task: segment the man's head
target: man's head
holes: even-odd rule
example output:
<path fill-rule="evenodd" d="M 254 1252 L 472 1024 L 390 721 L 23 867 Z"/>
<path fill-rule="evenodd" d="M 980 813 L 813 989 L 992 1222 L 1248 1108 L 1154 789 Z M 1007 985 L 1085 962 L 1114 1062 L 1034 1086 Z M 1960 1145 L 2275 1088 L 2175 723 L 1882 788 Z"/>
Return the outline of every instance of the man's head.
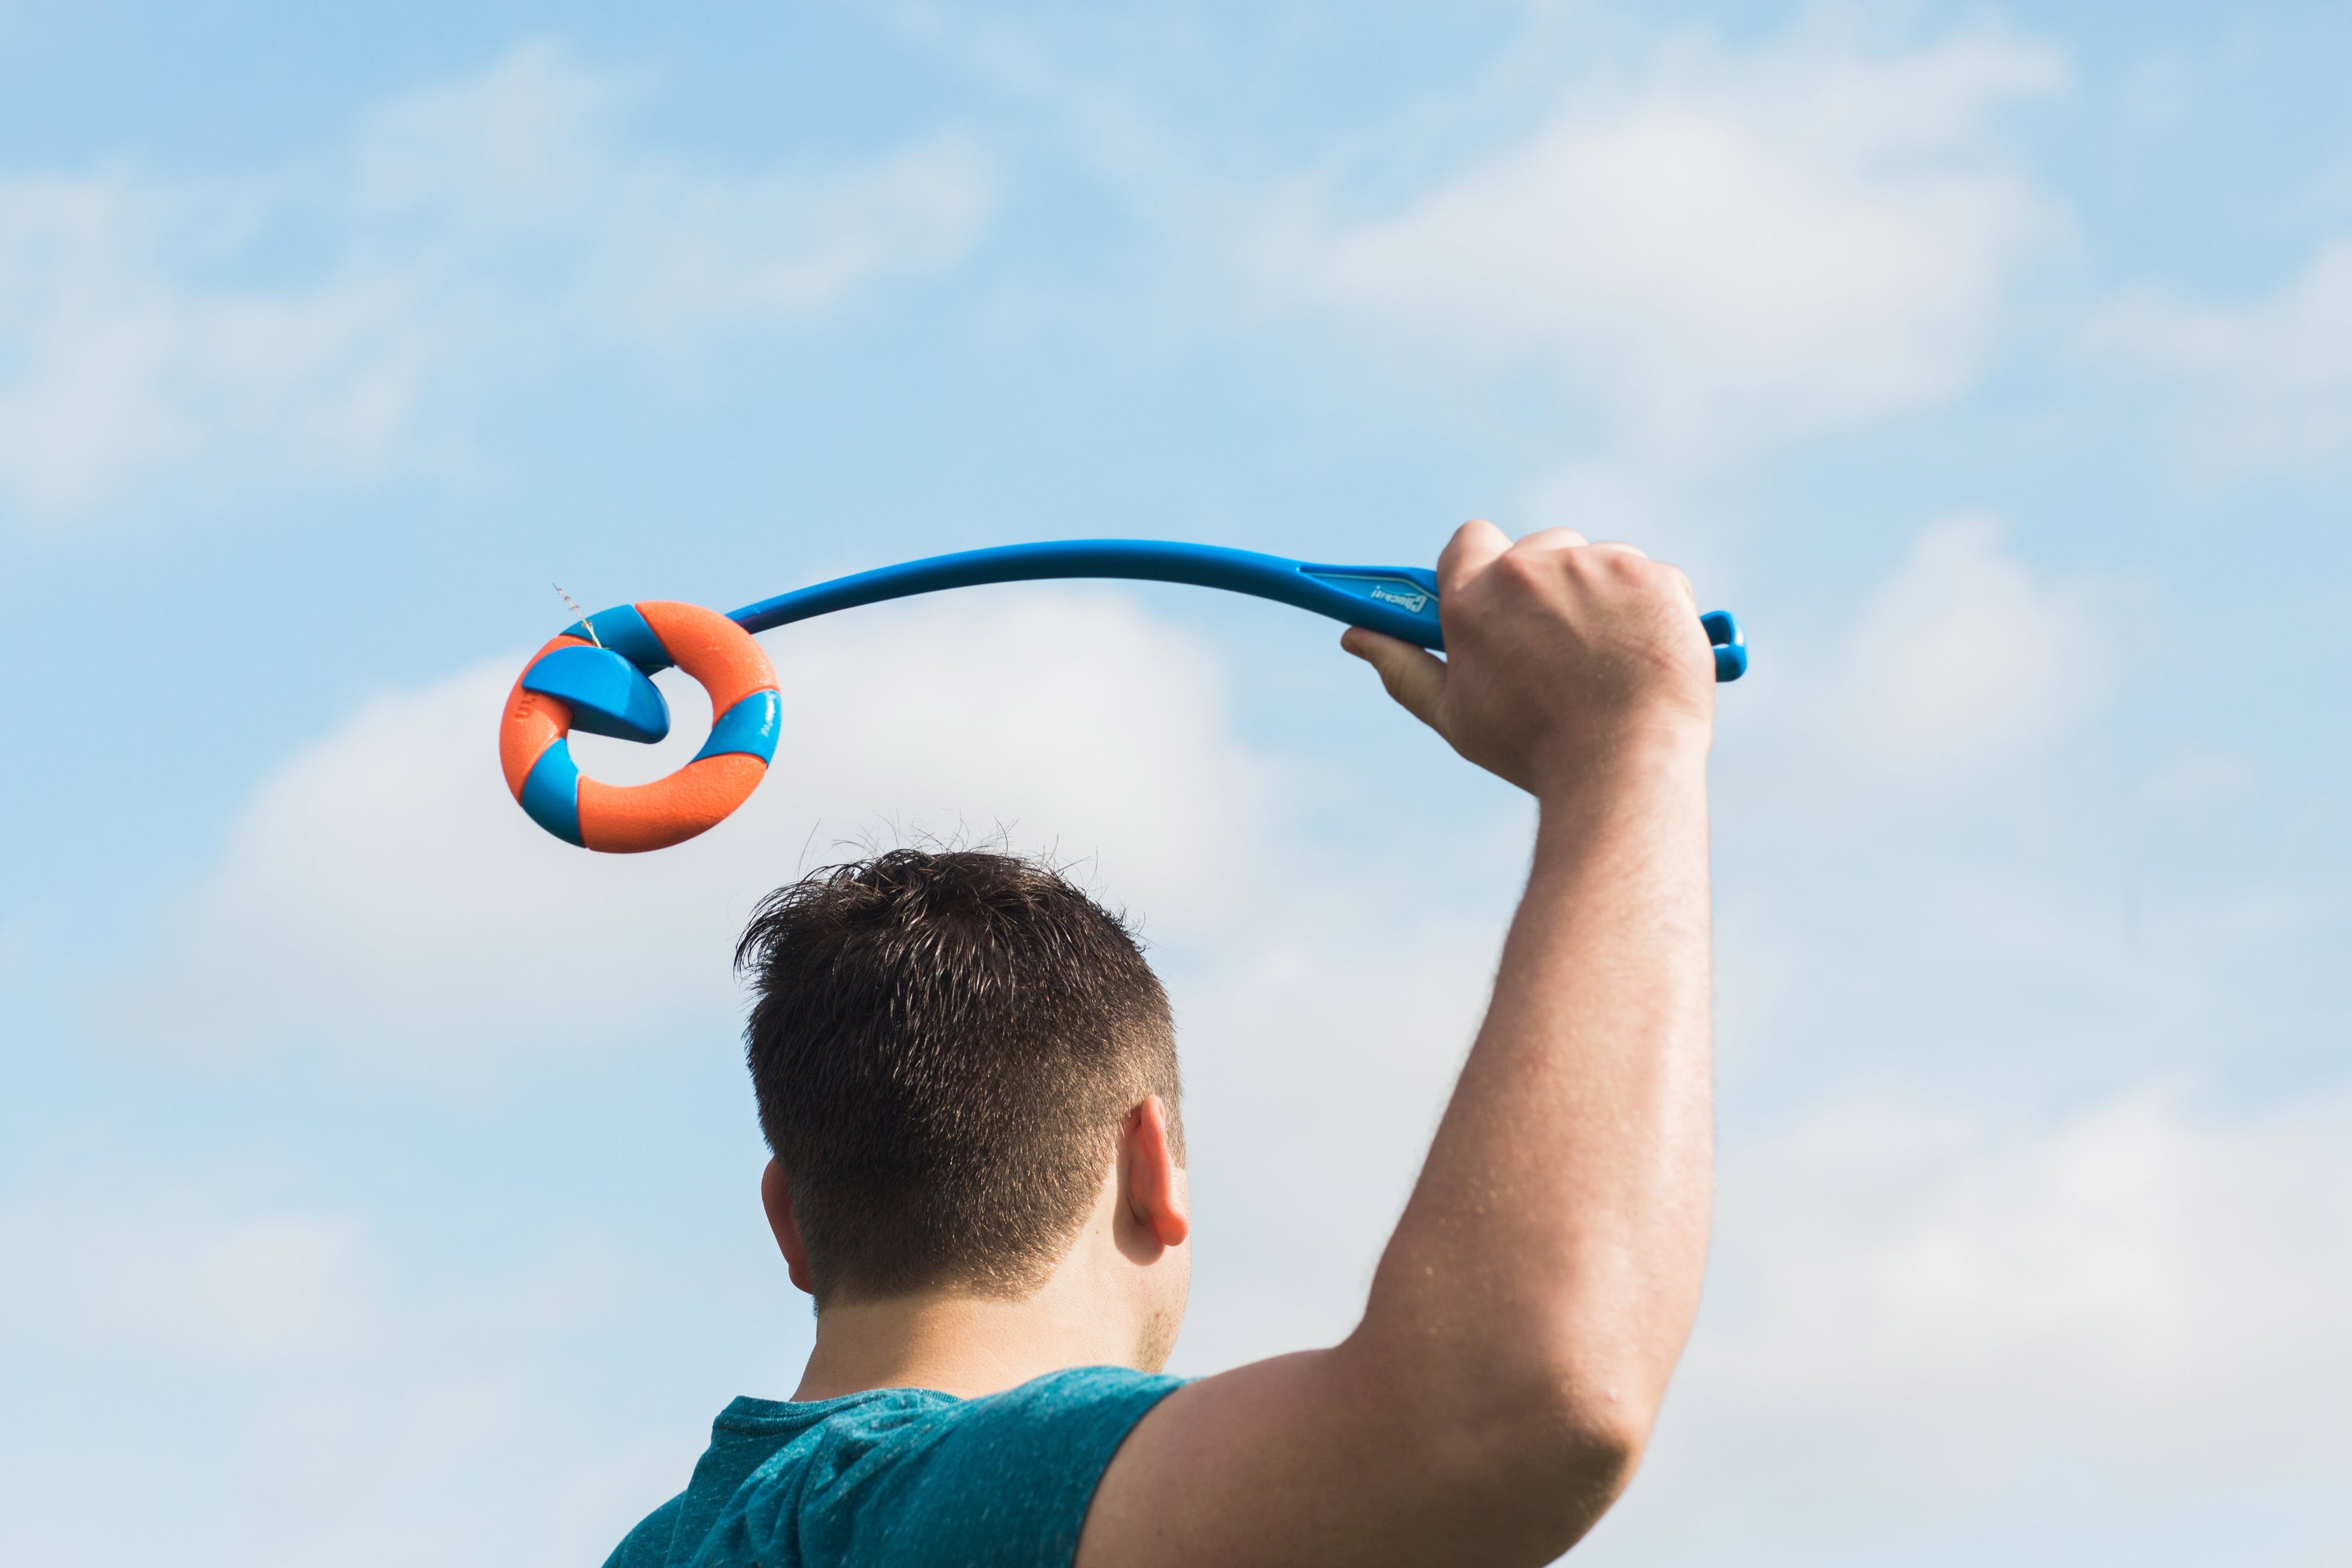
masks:
<path fill-rule="evenodd" d="M 769 1205 L 798 1280 L 826 1307 L 936 1290 L 1018 1300 L 1043 1285 L 1106 1205 L 1133 1205 L 1132 1185 L 1165 1180 L 1141 1166 L 1181 1162 L 1178 1068 L 1167 997 L 1128 928 L 1048 868 L 1003 854 L 899 849 L 819 872 L 772 893 L 757 909 L 736 952 L 754 995 L 746 1044 L 763 1131 L 774 1154 Z"/>

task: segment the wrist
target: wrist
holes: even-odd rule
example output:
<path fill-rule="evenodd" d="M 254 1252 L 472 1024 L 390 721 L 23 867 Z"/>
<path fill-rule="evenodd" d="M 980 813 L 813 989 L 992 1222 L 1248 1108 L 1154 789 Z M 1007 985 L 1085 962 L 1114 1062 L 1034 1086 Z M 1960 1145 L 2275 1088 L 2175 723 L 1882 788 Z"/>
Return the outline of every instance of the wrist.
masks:
<path fill-rule="evenodd" d="M 1612 728 L 1605 736 L 1580 738 L 1581 743 L 1559 747 L 1558 759 L 1538 768 L 1528 787 L 1544 811 L 1577 804 L 1597 788 L 1608 791 L 1668 786 L 1677 780 L 1703 776 L 1712 738 L 1711 723 L 1678 715 L 1658 715 L 1642 721 Z"/>

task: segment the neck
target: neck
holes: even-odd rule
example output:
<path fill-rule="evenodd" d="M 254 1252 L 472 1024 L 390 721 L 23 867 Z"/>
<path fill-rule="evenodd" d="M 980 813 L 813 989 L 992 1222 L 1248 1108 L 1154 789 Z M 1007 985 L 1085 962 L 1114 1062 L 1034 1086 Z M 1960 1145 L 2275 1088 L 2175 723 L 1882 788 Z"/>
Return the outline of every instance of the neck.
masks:
<path fill-rule="evenodd" d="M 1055 1370 L 1079 1365 L 1121 1365 L 1143 1368 L 1150 1352 L 1130 1314 L 1057 1275 L 1032 1295 L 1016 1300 L 942 1292 L 837 1303 L 819 1310 L 816 1340 L 794 1400 L 818 1400 L 876 1388 L 919 1387 L 970 1398 L 1007 1389 Z"/>

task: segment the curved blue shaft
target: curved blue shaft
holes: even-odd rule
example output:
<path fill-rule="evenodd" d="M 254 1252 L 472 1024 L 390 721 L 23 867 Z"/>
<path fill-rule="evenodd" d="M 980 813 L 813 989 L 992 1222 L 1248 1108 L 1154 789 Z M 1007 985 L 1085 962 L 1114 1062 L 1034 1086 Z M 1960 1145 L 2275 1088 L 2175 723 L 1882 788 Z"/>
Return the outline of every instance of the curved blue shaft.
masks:
<path fill-rule="evenodd" d="M 1435 574 L 1423 568 L 1307 563 L 1255 552 L 1178 542 L 1124 540 L 1089 540 L 1020 544 L 931 557 L 835 579 L 744 606 L 729 618 L 753 634 L 835 611 L 956 587 L 1037 579 L 1104 578 L 1172 582 L 1227 590 L 1285 603 L 1437 650 L 1444 647 Z M 645 742 L 664 739 L 671 725 L 667 702 L 648 678 L 674 663 L 668 648 L 635 605 L 622 605 L 572 624 L 567 632 L 590 643 L 552 647 L 526 668 L 520 685 L 564 702 L 570 728 Z M 748 698 L 719 717 L 699 757 L 740 752 L 768 761 L 775 741 L 776 693 L 768 689 L 751 724 L 736 725 L 752 704 Z M 1740 627 L 1728 611 L 1712 611 L 1700 617 L 1712 647 L 1717 681 L 1739 679 L 1749 661 Z M 574 844 L 583 843 L 571 795 L 559 802 L 528 780 L 518 798 L 542 826 Z M 560 741 L 541 755 L 561 761 L 568 790 L 579 787 L 568 750 Z M 531 782 L 548 769 L 534 765 Z"/>
<path fill-rule="evenodd" d="M 1318 564 L 1236 549 L 1170 542 L 1127 540 L 1082 540 L 1011 545 L 936 556 L 842 577 L 753 604 L 730 613 L 730 618 L 753 634 L 831 612 L 944 589 L 1018 581 L 1062 578 L 1105 578 L 1162 581 L 1222 589 L 1281 602 L 1435 649 L 1444 647 L 1434 573 L 1417 567 Z M 1748 666 L 1744 637 L 1731 614 L 1716 610 L 1702 618 L 1715 650 L 1717 680 L 1737 680 Z"/>

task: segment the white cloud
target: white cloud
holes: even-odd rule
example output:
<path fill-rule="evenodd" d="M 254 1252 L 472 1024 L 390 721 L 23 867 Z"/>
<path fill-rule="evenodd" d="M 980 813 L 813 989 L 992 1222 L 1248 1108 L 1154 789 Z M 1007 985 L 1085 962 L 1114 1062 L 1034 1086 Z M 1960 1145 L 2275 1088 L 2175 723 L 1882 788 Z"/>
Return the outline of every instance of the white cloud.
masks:
<path fill-rule="evenodd" d="M 561 1563 L 595 1560 L 648 1507 L 679 1484 L 693 1455 L 694 1422 L 656 1443 L 598 1409 L 557 1342 L 630 1292 L 607 1258 L 572 1244 L 519 1258 L 511 1246 L 468 1265 L 449 1257 L 446 1227 L 436 1227 L 429 1256 L 387 1268 L 377 1240 L 357 1217 L 189 1200 L 185 1155 L 147 1166 L 128 1189 L 118 1152 L 98 1170 L 53 1147 L 39 1196 L 0 1205 L 0 1335 L 7 1347 L 14 1421 L 0 1428 L 0 1450 L 21 1486 L 0 1529 L 0 1556 L 10 1562 L 131 1562 L 149 1551 L 154 1517 L 170 1516 L 179 1560 L 246 1563 Z M 74 1411 L 125 1399 L 138 1407 L 136 1422 L 102 1417 L 115 1466 L 50 1460 L 73 1447 Z M 144 1509 L 124 1511 L 109 1501 L 123 1466 L 154 1468 Z"/>
<path fill-rule="evenodd" d="M 1178 1371 L 1204 1372 L 1344 1337 L 1360 1315 L 1374 1264 L 1404 1203 L 1484 1007 L 1503 930 L 1499 920 L 1428 919 L 1391 900 L 1370 900 L 1324 883 L 1267 896 L 1260 919 L 1233 922 L 1198 968 L 1173 986 L 1183 1034 L 1192 1186 L 1198 1225 L 1192 1306 L 1178 1352 Z M 1508 902 L 1510 884 L 1498 877 L 1489 890 L 1497 914 Z M 1315 1194 L 1312 1202 L 1268 1203 L 1268 1194 Z"/>
<path fill-rule="evenodd" d="M 391 1565 L 413 1563 L 557 1564 L 600 1561 L 643 1513 L 682 1486 L 693 1455 L 632 1446 L 615 1447 L 549 1430 L 548 1406 L 562 1395 L 501 1371 L 453 1370 L 415 1352 L 397 1376 L 283 1393 L 258 1411 L 241 1455 L 242 1515 L 234 1531 L 234 1562 L 272 1564 Z M 496 1488 L 478 1484 L 486 1471 L 501 1477 Z"/>
<path fill-rule="evenodd" d="M 2182 427 L 2185 449 L 2200 460 L 2223 466 L 2315 463 L 2340 455 L 2352 442 L 2352 239 L 2337 239 L 2323 247 L 2302 272 L 2267 298 L 2231 306 L 2190 302 L 2166 289 L 2145 286 L 2118 299 L 2095 319 L 2088 336 L 2095 348 L 2175 378 L 2187 403 Z"/>
<path fill-rule="evenodd" d="M 875 278 L 943 270 L 960 262 L 976 242 L 994 204 L 993 167 L 966 138 L 950 134 L 866 164 L 824 172 L 708 173 L 630 145 L 622 114 L 635 94 L 624 81 L 585 70 L 551 45 L 525 45 L 484 77 L 413 94 L 368 118 L 352 158 L 357 226 L 414 231 L 428 244 L 464 247 L 469 269 L 506 269 L 501 310 L 544 298 L 570 329 L 670 349 L 731 324 L 789 321 L 817 314 Z"/>
<path fill-rule="evenodd" d="M 2056 89 L 2066 73 L 2053 50 L 1996 34 L 1961 33 L 1904 52 L 1873 53 L 1834 30 L 1811 26 L 1746 52 L 1687 36 L 1630 81 L 1591 81 L 1568 89 L 1531 136 L 1485 155 L 1390 212 L 1336 217 L 1328 194 L 1307 195 L 1303 213 L 1266 218 L 1260 250 L 1271 269 L 1376 330 L 1405 332 L 1443 349 L 1552 367 L 1571 383 L 1633 405 L 1649 436 L 1724 435 L 1731 426 L 1782 434 L 1862 418 L 1937 399 L 1966 384 L 1998 326 L 2001 296 L 2021 264 L 2062 228 L 2054 205 L 2001 157 L 1992 123 L 2006 103 Z"/>
<path fill-rule="evenodd" d="M 425 365 L 436 353 L 415 279 L 364 261 L 310 285 L 271 289 L 196 285 L 184 279 L 208 252 L 235 244 L 241 200 L 152 190 L 116 172 L 86 176 L 0 178 L 0 487 L 22 519 L 52 525 L 123 486 L 129 479 L 275 446 L 274 466 L 298 475 L 373 471 L 408 428 Z"/>
<path fill-rule="evenodd" d="M 1057 852 L 1139 917 L 1176 994 L 1192 1096 L 1205 1247 L 1192 1364 L 1213 1364 L 1343 1331 L 1476 1021 L 1500 932 L 1492 921 L 1431 912 L 1458 898 L 1505 908 L 1517 858 L 1440 837 L 1422 849 L 1448 869 L 1445 889 L 1377 857 L 1354 866 L 1324 866 L 1284 831 L 1314 787 L 1236 736 L 1224 664 L 1205 644 L 1102 590 L 1027 587 L 918 601 L 787 627 L 764 638 L 780 677 L 785 734 L 767 780 L 741 811 L 702 838 L 653 856 L 594 857 L 551 839 L 520 813 L 498 773 L 494 731 L 520 658 L 497 660 L 419 690 L 380 698 L 259 782 L 205 884 L 170 915 L 157 979 L 130 1003 L 129 1024 L 160 1051 L 318 1048 L 446 1078 L 507 1054 L 566 1054 L 693 1026 L 723 1030 L 737 996 L 726 962 L 740 921 L 758 895 L 868 836 L 1008 832 L 1016 847 Z M 671 675 L 677 733 L 656 749 L 575 739 L 583 768 L 617 783 L 659 777 L 692 753 L 709 720 L 698 687 Z M 1270 1210 L 1257 1199 L 1267 1179 L 1323 1184 L 1346 1194 L 1313 1211 Z M 1425 739 L 1361 678 L 1365 707 L 1407 742 Z M 1484 816 L 1456 826 L 1470 839 L 1486 833 Z"/>
<path fill-rule="evenodd" d="M 499 711 L 520 659 L 494 661 L 423 690 L 383 697 L 264 780 L 231 833 L 220 868 L 173 921 L 177 958 L 136 1013 L 159 1030 L 193 1017 L 216 1044 L 246 1036 L 402 1043 L 402 1051 L 433 1057 L 508 1043 L 523 1048 L 627 1032 L 676 1005 L 729 1005 L 731 941 L 752 900 L 853 837 L 890 831 L 990 834 L 1003 826 L 1019 843 L 1078 858 L 1161 931 L 1205 922 L 1262 837 L 1267 767 L 1232 739 L 1219 666 L 1196 642 L 1099 592 L 1004 590 L 815 621 L 770 636 L 782 697 L 785 733 L 768 779 L 743 811 L 699 840 L 654 856 L 593 857 L 549 837 L 520 814 L 499 778 L 494 745 Z M 658 776 L 689 757 L 709 718 L 698 687 L 669 675 L 677 730 L 661 748 L 576 742 L 585 770 L 617 783 Z"/>
<path fill-rule="evenodd" d="M 1448 868 L 1445 889 L 1382 859 L 1324 866 L 1284 829 L 1315 804 L 1304 781 L 1236 736 L 1223 663 L 1201 642 L 1103 591 L 1024 587 L 915 602 L 789 627 L 765 638 L 782 683 L 785 736 L 768 778 L 743 810 L 704 837 L 654 856 L 593 857 L 551 838 L 522 816 L 499 779 L 493 739 L 515 662 L 501 659 L 416 691 L 383 697 L 259 783 L 205 885 L 171 914 L 158 979 L 130 1004 L 129 1021 L 157 1050 L 324 1049 L 446 1077 L 504 1055 L 568 1053 L 692 1026 L 723 1030 L 736 997 L 726 959 L 753 899 L 865 836 L 1009 832 L 1015 846 L 1056 851 L 1139 916 L 1176 994 L 1192 1097 L 1204 1227 L 1201 1326 L 1184 1353 L 1206 1365 L 1344 1331 L 1481 1008 L 1517 858 L 1444 837 L 1420 850 Z M 708 717 L 693 685 L 667 676 L 678 731 L 656 749 L 576 740 L 586 771 L 622 783 L 659 776 L 693 752 Z M 1257 1199 L 1269 1178 L 1344 1193 L 1314 1211 L 1270 1210 Z M 1403 738 L 1417 735 L 1365 679 L 1363 700 Z M 1432 912 L 1461 898 L 1490 909 L 1486 920 Z M 1460 838 L 1484 837 L 1484 816 L 1456 825 Z"/>
<path fill-rule="evenodd" d="M 680 353 L 732 328 L 799 322 L 824 313 L 874 279 L 950 269 L 975 246 L 995 202 L 992 165 L 965 139 L 950 133 L 862 164 L 730 172 L 702 169 L 646 151 L 628 135 L 629 88 L 544 43 L 523 46 L 482 76 L 407 95 L 364 116 L 347 144 L 310 163 L 216 180 L 163 184 L 121 171 L 0 176 L 0 490 L 26 522 L 55 528 L 167 472 L 264 480 L 364 479 L 390 469 L 451 463 L 455 421 L 475 383 L 497 384 L 581 341 Z"/>
<path fill-rule="evenodd" d="M 1604 1538 L 1620 1561 L 1728 1561 L 1759 1538 L 1814 1560 L 1853 1536 L 1890 1545 L 1963 1524 L 2062 1468 L 2079 1500 L 2112 1495 L 2116 1518 L 2147 1517 L 2155 1496 L 2214 1498 L 2252 1481 L 2291 1485 L 2352 1468 L 2352 1432 L 2342 1421 L 2352 1370 L 2352 1102 L 2338 1095 L 2289 1109 L 2231 1116 L 2196 1108 L 2179 1084 L 2155 1082 L 2052 1119 L 1951 1106 L 1895 1088 L 1842 1093 L 1726 1152 L 1708 1299 L 1676 1390 L 1661 1461 Z"/>
<path fill-rule="evenodd" d="M 2352 1388 L 2352 1347 L 2335 1331 L 2352 1315 L 2352 1104 L 2337 1099 L 2245 1118 L 2196 1110 L 2179 1084 L 2158 1081 L 2050 1122 L 1990 1116 L 1900 1093 L 1859 1093 L 1811 1110 L 1734 1159 L 1741 1195 L 1727 1203 L 1724 1239 L 1727 1297 L 1701 1374 L 1727 1391 L 1786 1406 L 1816 1402 L 1893 1417 L 1913 1403 L 1993 1416 L 2002 1398 L 2032 1389 L 2045 1426 L 2072 1426 L 2126 1449 L 2149 1440 L 2178 1455 L 2203 1447 L 2176 1418 L 2247 1403 L 2272 1406 L 2265 1431 L 2238 1436 L 2284 1447 L 2329 1443 L 2352 1462 L 2352 1436 L 2327 1415 Z"/>
<path fill-rule="evenodd" d="M 113 1194 L 87 1191 L 68 1200 L 20 1203 L 0 1215 L 0 1319 L 79 1342 L 178 1360 L 253 1366 L 312 1363 L 344 1357 L 362 1345 L 373 1328 L 374 1310 L 361 1230 L 349 1217 L 303 1214 L 251 1214 L 230 1218 L 197 1210 L 171 1194 Z"/>
<path fill-rule="evenodd" d="M 334 1353 L 353 1345 L 366 1330 L 370 1311 L 355 1274 L 357 1233 L 349 1222 L 299 1217 L 255 1220 L 214 1235 L 157 1237 L 103 1272 L 100 1292 L 91 1304 L 96 1325 L 156 1349 L 238 1359 L 297 1359 Z"/>
<path fill-rule="evenodd" d="M 1903 564 L 1867 605 L 1851 642 L 1844 689 L 1831 711 L 1841 742 L 1878 765 L 1903 771 L 1943 770 L 1998 760 L 2052 735 L 2095 696 L 2103 679 L 2089 595 L 2078 588 L 2046 584 L 2001 547 L 2002 528 L 1991 519 L 1961 516 L 1922 531 Z"/>

